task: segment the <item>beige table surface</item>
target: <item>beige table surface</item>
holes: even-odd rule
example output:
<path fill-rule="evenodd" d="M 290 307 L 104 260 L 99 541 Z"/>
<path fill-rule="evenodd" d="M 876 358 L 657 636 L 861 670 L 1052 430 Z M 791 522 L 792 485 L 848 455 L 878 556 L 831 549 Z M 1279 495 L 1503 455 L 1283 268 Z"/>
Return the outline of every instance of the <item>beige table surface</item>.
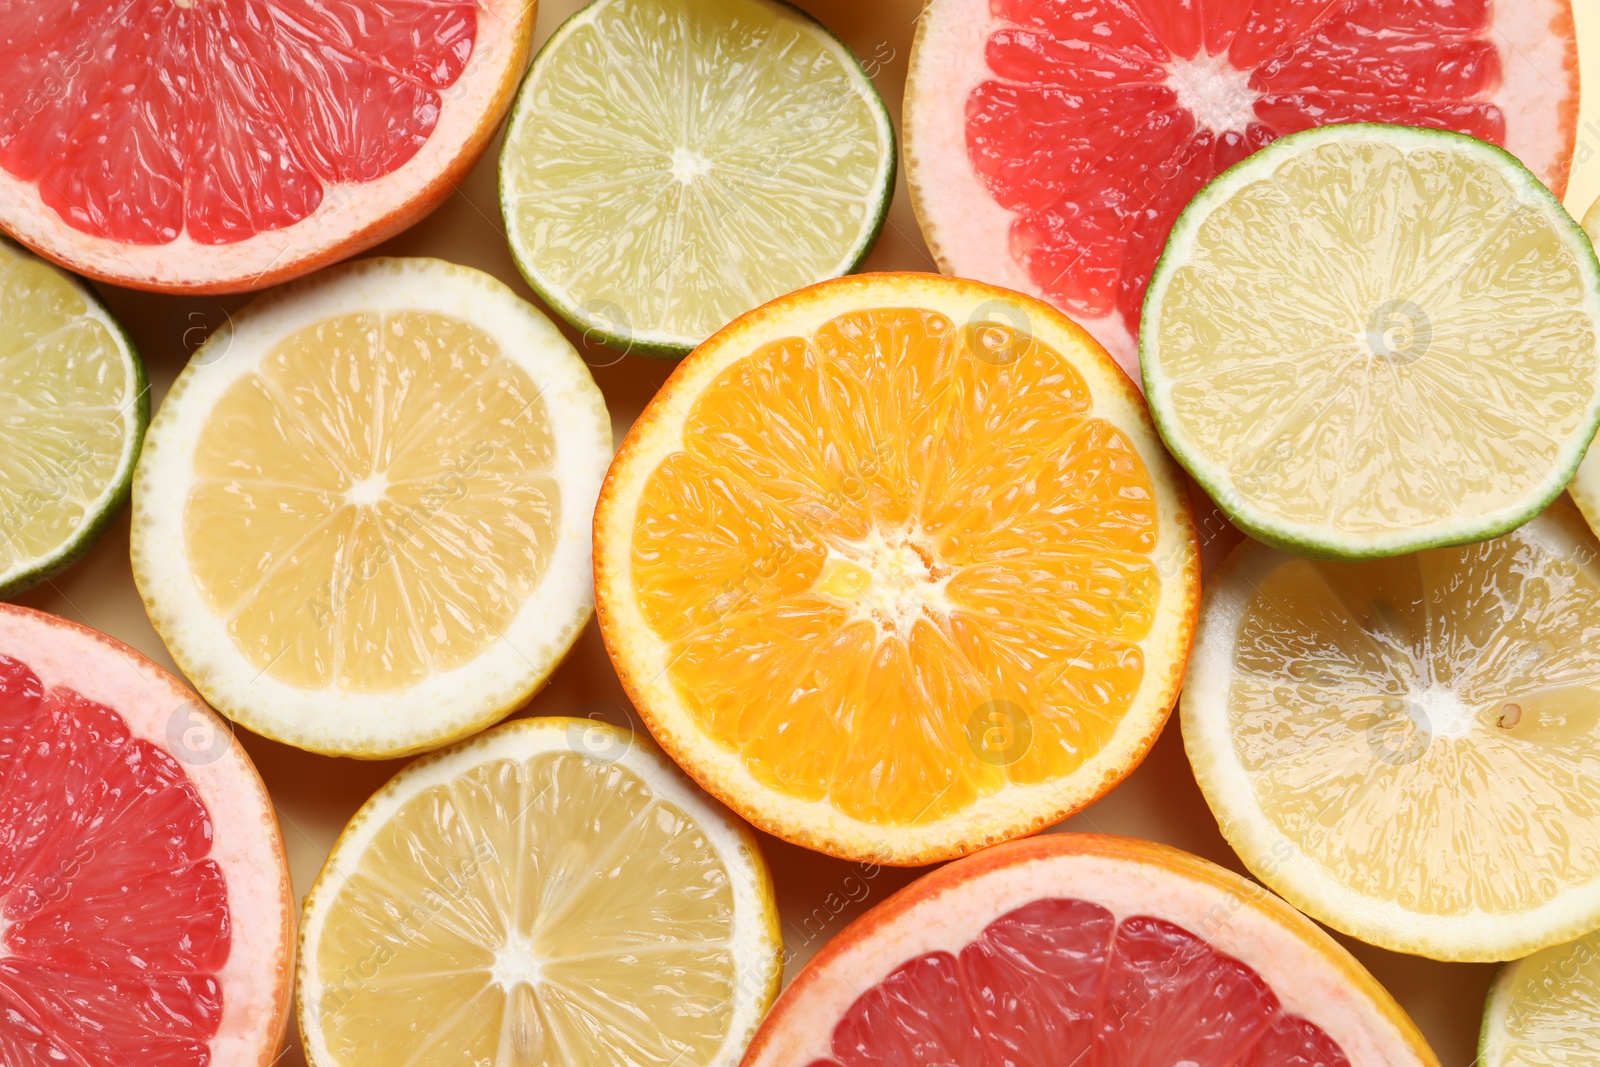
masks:
<path fill-rule="evenodd" d="M 240 731 L 238 738 L 254 760 L 271 791 L 283 827 L 297 898 L 307 892 L 336 836 L 358 806 L 402 765 L 401 761 L 367 763 L 314 756 Z M 1060 828 L 1144 837 L 1174 845 L 1243 871 L 1221 836 L 1191 776 L 1175 717 L 1145 763 L 1120 788 Z M 789 958 L 787 978 L 848 921 L 914 878 L 918 871 L 861 868 L 762 836 L 762 844 L 776 882 Z M 1473 1063 L 1481 1004 L 1493 967 L 1446 964 L 1389 953 L 1342 939 L 1414 1017 L 1447 1067 Z M 137 647 L 166 667 L 176 669 L 142 610 L 128 565 L 128 520 L 125 514 L 85 560 L 55 580 L 19 598 L 22 603 L 85 623 Z M 491 272 L 534 300 L 512 264 L 501 223 L 494 174 L 497 140 L 475 171 L 437 213 L 377 250 L 387 254 L 435 256 Z M 143 353 L 157 406 L 191 351 L 247 298 L 169 298 L 100 286 L 100 293 Z M 832 29 L 868 64 L 897 122 L 918 0 L 800 0 L 800 4 Z M 617 723 L 638 725 L 591 624 L 571 656 L 522 715 L 601 715 Z M 671 364 L 588 346 L 582 350 L 606 396 L 619 440 L 671 369 Z M 885 229 L 866 269 L 932 270 L 902 180 Z M 1600 193 L 1600 77 L 1598 70 L 1586 88 L 1577 166 L 1568 203 L 1580 214 Z M 1574 0 L 1589 69 L 1600 63 L 1600 0 Z M 583 0 L 545 0 L 537 14 L 537 45 Z M 292 1027 L 279 1067 L 303 1067 L 298 1038 Z"/>

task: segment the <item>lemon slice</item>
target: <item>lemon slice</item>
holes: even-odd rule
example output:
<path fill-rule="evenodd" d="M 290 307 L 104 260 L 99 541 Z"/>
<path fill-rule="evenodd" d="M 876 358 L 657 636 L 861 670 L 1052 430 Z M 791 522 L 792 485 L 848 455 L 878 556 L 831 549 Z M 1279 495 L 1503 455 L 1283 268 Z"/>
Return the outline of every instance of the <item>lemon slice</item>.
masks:
<path fill-rule="evenodd" d="M 376 259 L 341 267 L 257 302 L 199 349 L 159 411 L 135 479 L 132 554 L 134 575 L 153 622 L 179 665 L 213 706 L 256 732 L 316 752 L 382 758 L 432 747 L 480 729 L 523 704 L 558 664 L 591 614 L 590 515 L 611 450 L 610 426 L 602 398 L 579 357 L 548 320 L 487 274 L 431 260 Z"/>
<path fill-rule="evenodd" d="M 623 730 L 590 720 L 543 718 L 509 724 L 407 767 L 363 806 L 337 842 L 305 903 L 299 970 L 299 1023 L 311 1067 L 521 1067 L 553 1063 L 568 1067 L 733 1067 L 777 993 L 782 957 L 772 885 L 752 834 L 703 795 L 648 743 Z"/>
<path fill-rule="evenodd" d="M 782 294 L 854 270 L 866 257 L 884 223 L 894 183 L 896 155 L 893 124 L 870 79 L 849 49 L 809 16 L 776 0 L 596 0 L 563 24 L 536 57 L 513 110 L 500 162 L 500 195 L 511 247 L 521 272 L 553 309 L 586 334 L 616 347 L 663 355 L 684 354 L 738 315 Z"/>
<path fill-rule="evenodd" d="M 86 552 L 127 502 L 131 477 L 149 417 L 149 397 L 143 367 L 127 336 L 90 292 L 69 275 L 0 238 L 0 597 L 17 593 L 60 572 Z"/>
<path fill-rule="evenodd" d="M 1572 942 L 1548 948 L 1500 969 L 1486 1001 L 1478 1061 L 1481 1067 L 1563 1067 L 1600 1062 L 1600 932 Z"/>
<path fill-rule="evenodd" d="M 1227 172 L 1197 197 L 1175 226 L 1144 305 L 1140 356 L 1151 409 L 1167 445 L 1239 527 L 1260 539 L 1305 554 L 1349 558 L 1382 556 L 1493 537 L 1526 521 L 1552 501 L 1571 478 L 1600 419 L 1600 268 L 1590 243 L 1552 194 L 1512 156 L 1489 144 L 1457 134 L 1389 126 L 1345 125 L 1312 130 L 1276 142 Z"/>
<path fill-rule="evenodd" d="M 1510 960 L 1600 926 L 1600 692 L 1600 546 L 1571 505 L 1561 502 L 1522 528 L 1497 540 L 1383 561 L 1316 563 L 1246 541 L 1219 570 L 1203 603 L 1200 632 L 1181 703 L 1184 738 L 1198 781 L 1229 842 L 1261 879 L 1311 916 L 1372 944 L 1446 960 Z"/>
<path fill-rule="evenodd" d="M 1600 534 L 1600 451 L 1591 447 L 1580 464 L 1574 477 L 1568 488 L 1569 493 L 1593 530 Z M 1592 241 L 1600 241 L 1600 199 L 1596 199 L 1582 221 L 1583 228 Z"/>

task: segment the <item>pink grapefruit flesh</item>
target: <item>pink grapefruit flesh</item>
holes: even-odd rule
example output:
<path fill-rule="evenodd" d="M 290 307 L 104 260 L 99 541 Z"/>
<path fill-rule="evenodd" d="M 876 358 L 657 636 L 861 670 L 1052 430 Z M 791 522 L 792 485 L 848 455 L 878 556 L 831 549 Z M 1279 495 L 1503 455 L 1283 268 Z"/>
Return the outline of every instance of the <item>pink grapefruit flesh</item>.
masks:
<path fill-rule="evenodd" d="M 370 245 L 431 209 L 477 157 L 503 114 L 526 53 L 534 6 L 521 0 L 151 0 L 130 5 L 69 0 L 20 0 L 0 7 L 0 224 L 54 260 L 106 280 L 147 288 L 243 290 L 283 279 Z"/>
<path fill-rule="evenodd" d="M 281 840 L 269 800 L 253 768 L 218 720 L 175 680 L 131 650 L 84 628 L 38 613 L 0 604 L 0 1062 L 9 1067 L 95 1067 L 117 1063 L 148 1067 L 254 1067 L 271 1061 L 282 1039 L 291 973 L 292 902 Z"/>
<path fill-rule="evenodd" d="M 929 1064 L 1018 1067 L 1186 1064 L 1190 1067 L 1389 1067 L 1436 1062 L 1407 1018 L 1371 977 L 1328 936 L 1262 888 L 1192 856 L 1150 843 L 1088 835 L 1047 835 L 960 860 L 915 883 L 850 927 L 813 959 L 780 1000 L 752 1045 L 745 1067 L 918 1067 Z"/>
<path fill-rule="evenodd" d="M 1575 141 L 1579 84 L 1571 0 L 1207 0 L 1078 0 L 932 0 L 922 16 L 906 94 L 906 170 L 923 230 L 942 270 L 1048 299 L 1088 328 L 1138 380 L 1136 336 L 1145 289 L 1175 219 L 1193 196 L 1220 172 L 1279 136 L 1322 124 L 1382 122 L 1456 130 L 1506 146 L 1560 195 L 1564 192 Z"/>

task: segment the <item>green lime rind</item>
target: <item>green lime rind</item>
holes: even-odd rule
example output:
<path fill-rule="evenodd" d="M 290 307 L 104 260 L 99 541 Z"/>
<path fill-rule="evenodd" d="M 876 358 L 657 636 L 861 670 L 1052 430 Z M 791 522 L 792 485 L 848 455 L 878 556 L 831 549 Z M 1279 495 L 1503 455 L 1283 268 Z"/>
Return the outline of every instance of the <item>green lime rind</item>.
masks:
<path fill-rule="evenodd" d="M 80 560 L 116 520 L 130 500 L 133 476 L 151 416 L 150 392 L 146 371 L 130 336 L 90 287 L 74 275 L 32 253 L 2 235 L 0 241 L 8 252 L 46 266 L 81 295 L 91 315 L 103 323 L 115 341 L 126 367 L 130 370 L 135 397 L 124 440 L 122 460 L 97 503 L 71 535 L 48 553 L 17 564 L 0 575 L 0 599 L 10 598 L 51 579 Z"/>
<path fill-rule="evenodd" d="M 517 241 L 508 163 L 517 132 L 534 105 L 534 90 L 542 67 L 574 31 L 597 17 L 601 8 L 620 0 L 592 0 L 559 25 L 531 61 L 510 112 L 496 170 L 502 216 L 512 257 L 520 274 L 539 299 L 585 339 L 625 353 L 676 361 L 695 349 L 706 337 L 642 335 L 621 331 L 604 318 L 586 313 L 538 268 L 536 252 Z M 847 266 L 831 278 L 855 273 L 865 262 L 886 226 L 899 166 L 898 140 L 890 113 L 860 58 L 819 20 L 787 0 L 755 0 L 786 13 L 812 28 L 821 39 L 832 44 L 853 66 L 853 73 L 858 73 L 862 98 L 868 102 L 883 138 L 885 162 L 866 225 L 849 255 Z M 815 277 L 812 282 L 826 281 L 827 277 Z"/>
<path fill-rule="evenodd" d="M 1374 559 L 1487 540 L 1521 527 L 1555 501 L 1570 482 L 1600 424 L 1600 381 L 1590 398 L 1583 432 L 1574 436 L 1547 476 L 1516 506 L 1503 513 L 1433 524 L 1420 530 L 1401 530 L 1367 537 L 1331 536 L 1298 524 L 1286 524 L 1257 513 L 1230 488 L 1226 471 L 1201 459 L 1186 447 L 1163 389 L 1156 324 L 1167 287 L 1195 233 L 1217 204 L 1254 178 L 1270 176 L 1282 157 L 1291 156 L 1308 144 L 1363 139 L 1434 144 L 1468 149 L 1497 162 L 1513 187 L 1546 206 L 1552 220 L 1568 228 L 1581 270 L 1588 274 L 1590 301 L 1600 319 L 1600 262 L 1585 231 L 1550 190 L 1519 159 L 1499 146 L 1460 133 L 1385 124 L 1360 123 L 1314 128 L 1277 140 L 1220 174 L 1194 198 L 1180 215 L 1155 269 L 1142 308 L 1139 345 L 1142 380 L 1154 422 L 1166 446 L 1236 527 L 1256 540 L 1302 556 L 1338 560 Z"/>

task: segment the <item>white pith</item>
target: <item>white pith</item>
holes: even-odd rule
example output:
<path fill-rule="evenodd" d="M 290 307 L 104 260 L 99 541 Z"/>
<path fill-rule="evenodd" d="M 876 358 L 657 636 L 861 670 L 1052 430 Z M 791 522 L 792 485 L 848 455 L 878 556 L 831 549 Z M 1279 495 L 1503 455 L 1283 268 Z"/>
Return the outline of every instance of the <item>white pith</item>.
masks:
<path fill-rule="evenodd" d="M 185 673 L 218 709 L 258 733 L 318 751 L 367 756 L 406 754 L 437 745 L 502 717 L 524 702 L 561 660 L 592 613 L 589 515 L 611 453 L 611 426 L 602 398 L 581 358 L 550 322 L 505 286 L 478 271 L 423 259 L 372 259 L 345 265 L 256 301 L 196 353 L 154 419 L 134 481 L 133 572 L 153 622 Z M 230 386 L 259 366 L 280 340 L 326 318 L 357 312 L 431 311 L 470 323 L 485 331 L 542 391 L 556 443 L 552 476 L 561 493 L 555 544 L 538 586 L 524 602 L 501 638 L 463 666 L 434 673 L 407 690 L 383 693 L 352 692 L 333 685 L 313 691 L 282 683 L 245 658 L 205 599 L 187 564 L 184 505 L 195 478 L 192 459 L 213 407 Z M 356 487 L 359 498 L 377 500 L 378 480 Z"/>
<path fill-rule="evenodd" d="M 595 720 L 548 717 L 518 720 L 408 765 L 357 812 L 334 846 L 305 902 L 298 976 L 298 1018 L 311 1067 L 363 1067 L 338 1060 L 329 1050 L 322 1026 L 320 1006 L 326 982 L 317 965 L 317 948 L 341 887 L 358 868 L 364 854 L 393 815 L 420 793 L 458 778 L 481 764 L 507 760 L 522 762 L 544 753 L 564 752 L 591 757 L 597 749 L 616 754 L 614 762 L 642 779 L 654 793 L 683 812 L 703 833 L 720 858 L 733 891 L 735 918 L 730 944 L 737 972 L 732 978 L 733 1012 L 723 1049 L 702 1067 L 734 1067 L 776 993 L 783 964 L 775 902 L 765 863 L 750 830 L 708 799 L 644 738 Z M 509 992 L 539 981 L 540 961 L 520 938 L 511 938 L 498 952 L 492 979 Z"/>
<path fill-rule="evenodd" d="M 1192 114 L 1198 128 L 1211 130 L 1217 133 L 1240 132 L 1256 119 L 1255 106 L 1261 95 L 1250 88 L 1251 73 L 1233 66 L 1226 53 L 1215 55 L 1201 53 L 1190 59 L 1174 58 L 1168 65 L 1168 85 L 1176 95 L 1180 106 Z"/>

